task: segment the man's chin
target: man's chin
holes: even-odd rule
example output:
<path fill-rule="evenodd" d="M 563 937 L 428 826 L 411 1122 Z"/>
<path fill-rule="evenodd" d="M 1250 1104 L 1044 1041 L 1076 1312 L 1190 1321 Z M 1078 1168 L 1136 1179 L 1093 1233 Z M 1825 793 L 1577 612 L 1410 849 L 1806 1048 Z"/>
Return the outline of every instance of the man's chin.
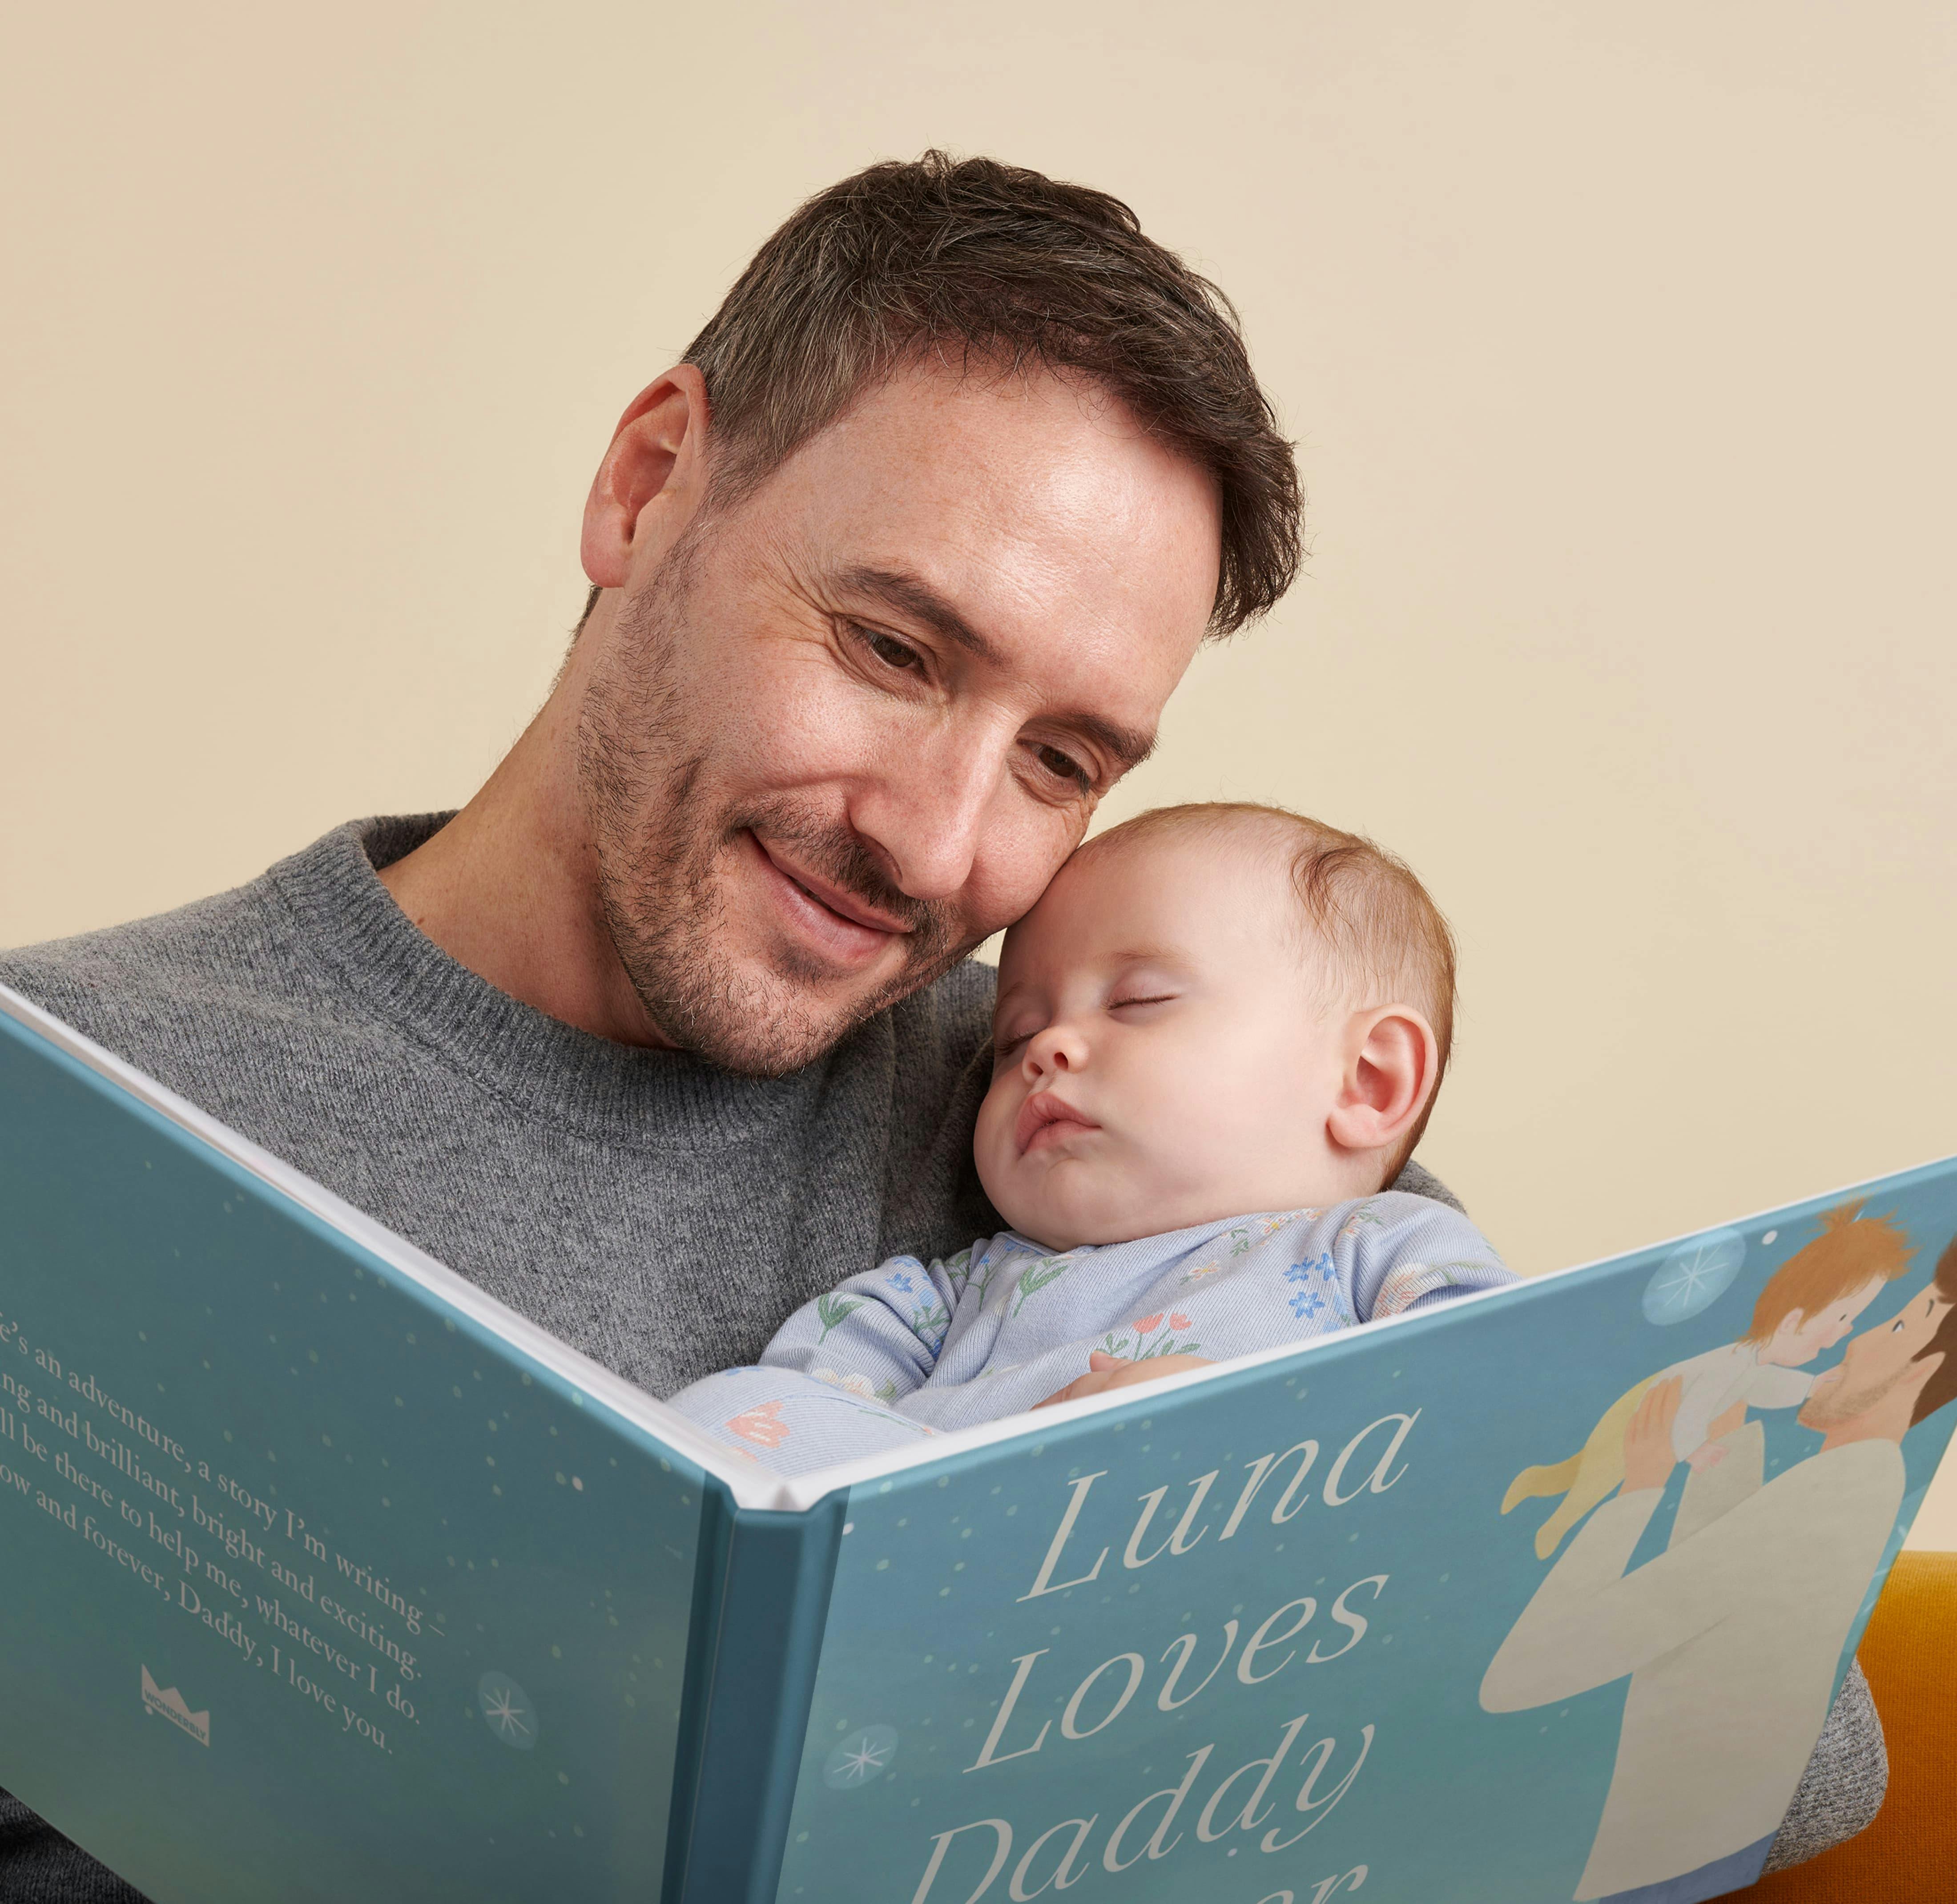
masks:
<path fill-rule="evenodd" d="M 681 987 L 634 984 L 655 1023 L 678 1048 L 728 1071 L 761 1079 L 789 1076 L 824 1057 L 867 1021 L 939 975 L 902 971 L 882 981 L 842 985 L 817 982 L 763 965 L 734 960 L 715 983 Z"/>

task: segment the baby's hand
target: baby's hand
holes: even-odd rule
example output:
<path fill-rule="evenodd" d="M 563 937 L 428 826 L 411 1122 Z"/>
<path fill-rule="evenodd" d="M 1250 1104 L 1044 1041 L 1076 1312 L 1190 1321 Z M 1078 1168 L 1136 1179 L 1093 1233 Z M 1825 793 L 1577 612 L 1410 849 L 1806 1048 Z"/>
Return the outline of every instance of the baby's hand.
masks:
<path fill-rule="evenodd" d="M 1724 1459 L 1726 1451 L 1724 1447 L 1707 1441 L 1693 1450 L 1686 1458 L 1688 1463 L 1695 1472 L 1705 1472 L 1715 1466 Z"/>
<path fill-rule="evenodd" d="M 1171 1355 L 1134 1362 L 1098 1351 L 1091 1352 L 1089 1371 L 1035 1406 L 1041 1407 L 1099 1394 L 1114 1389 L 1212 1365 L 1212 1358 L 1187 1355 Z"/>

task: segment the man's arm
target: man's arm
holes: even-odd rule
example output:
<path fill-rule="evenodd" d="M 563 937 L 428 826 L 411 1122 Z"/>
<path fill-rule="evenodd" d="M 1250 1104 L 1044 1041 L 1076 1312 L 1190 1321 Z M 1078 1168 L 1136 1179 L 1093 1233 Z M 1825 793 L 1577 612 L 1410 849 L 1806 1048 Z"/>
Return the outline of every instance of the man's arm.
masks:
<path fill-rule="evenodd" d="M 1767 1545 L 1734 1532 L 1744 1513 L 1731 1513 L 1629 1575 L 1624 1570 L 1661 1497 L 1674 1461 L 1671 1437 L 1684 1384 L 1674 1377 L 1649 1390 L 1626 1428 L 1626 1477 L 1619 1497 L 1599 1507 L 1576 1536 L 1515 1624 L 1484 1677 L 1480 1702 L 1487 1711 L 1517 1711 L 1567 1697 L 1629 1675 L 1716 1623 L 1747 1590 L 1759 1567 L 1772 1563 Z"/>

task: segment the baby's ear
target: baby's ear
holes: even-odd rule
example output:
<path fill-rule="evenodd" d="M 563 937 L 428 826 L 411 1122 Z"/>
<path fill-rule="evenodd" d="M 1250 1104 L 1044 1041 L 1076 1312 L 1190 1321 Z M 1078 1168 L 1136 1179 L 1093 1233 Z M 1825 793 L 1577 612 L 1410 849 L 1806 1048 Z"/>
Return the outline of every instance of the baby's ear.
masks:
<path fill-rule="evenodd" d="M 1437 1039 L 1424 1014 L 1413 1005 L 1393 1004 L 1357 1015 L 1348 1030 L 1345 1064 L 1340 1091 L 1326 1121 L 1328 1134 L 1334 1143 L 1348 1151 L 1367 1152 L 1390 1148 L 1406 1136 L 1428 1102 L 1438 1077 L 1439 1056 Z"/>

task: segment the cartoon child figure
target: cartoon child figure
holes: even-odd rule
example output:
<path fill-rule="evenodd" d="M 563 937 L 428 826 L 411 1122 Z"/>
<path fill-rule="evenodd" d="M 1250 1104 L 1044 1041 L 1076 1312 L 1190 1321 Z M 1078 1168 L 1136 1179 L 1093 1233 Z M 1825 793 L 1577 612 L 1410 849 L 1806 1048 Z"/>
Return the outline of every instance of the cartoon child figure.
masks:
<path fill-rule="evenodd" d="M 1723 1439 L 1743 1425 L 1748 1409 L 1795 1408 L 1805 1401 L 1815 1378 L 1797 1371 L 1850 1333 L 1855 1320 L 1887 1283 L 1904 1273 L 1914 1253 L 1904 1233 L 1885 1216 L 1857 1220 L 1864 1201 L 1859 1199 L 1823 1214 L 1819 1235 L 1790 1258 L 1767 1282 L 1756 1301 L 1750 1328 L 1738 1340 L 1662 1368 L 1629 1390 L 1604 1414 L 1578 1453 L 1560 1463 L 1526 1468 L 1512 1482 L 1501 1505 L 1504 1515 L 1526 1498 L 1563 1493 L 1564 1499 L 1536 1532 L 1535 1551 L 1547 1560 L 1573 1524 L 1620 1485 L 1623 1476 L 1626 1425 L 1647 1391 L 1658 1383 L 1676 1378 L 1684 1384 L 1672 1433 L 1675 1455 L 1698 1470 L 1720 1460 Z"/>

